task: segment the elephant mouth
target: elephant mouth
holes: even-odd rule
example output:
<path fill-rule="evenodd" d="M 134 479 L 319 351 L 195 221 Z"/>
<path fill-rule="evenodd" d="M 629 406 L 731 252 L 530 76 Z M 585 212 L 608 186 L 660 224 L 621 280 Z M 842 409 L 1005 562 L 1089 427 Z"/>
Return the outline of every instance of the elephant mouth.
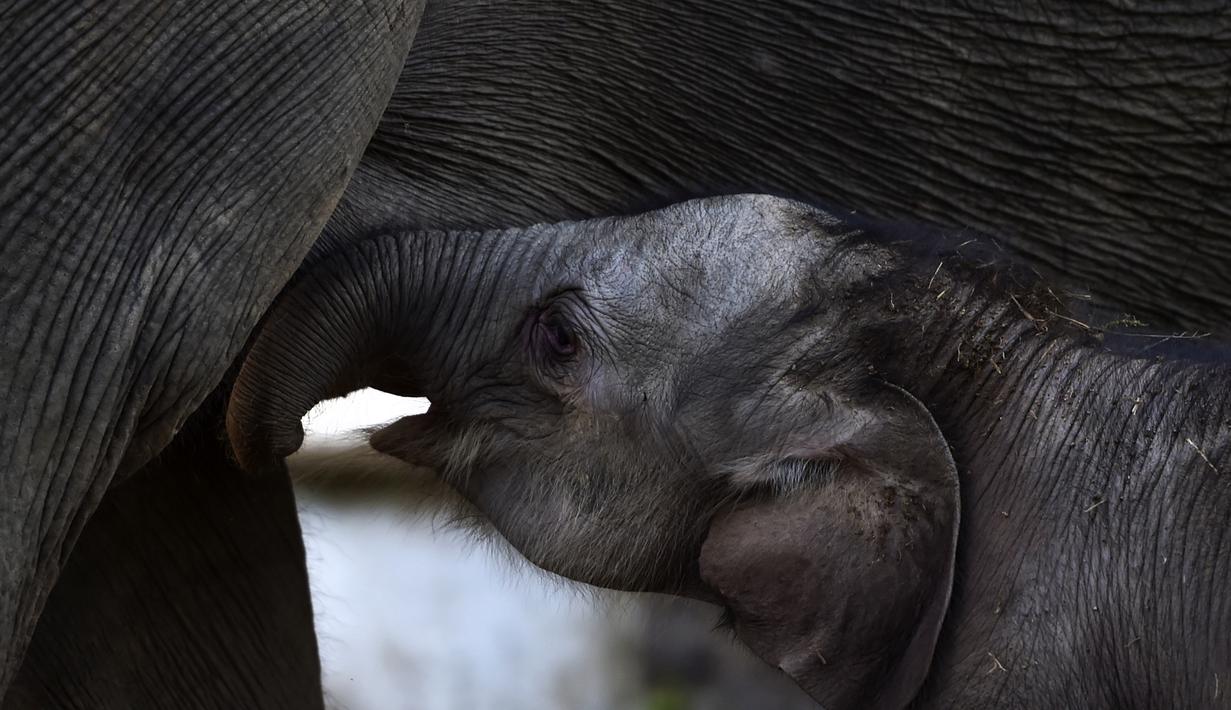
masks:
<path fill-rule="evenodd" d="M 427 412 L 403 417 L 373 432 L 369 438 L 369 445 L 376 451 L 391 456 L 418 467 L 430 469 L 438 476 L 445 461 L 441 453 L 444 434 L 443 427 L 446 417 L 435 404 Z"/>

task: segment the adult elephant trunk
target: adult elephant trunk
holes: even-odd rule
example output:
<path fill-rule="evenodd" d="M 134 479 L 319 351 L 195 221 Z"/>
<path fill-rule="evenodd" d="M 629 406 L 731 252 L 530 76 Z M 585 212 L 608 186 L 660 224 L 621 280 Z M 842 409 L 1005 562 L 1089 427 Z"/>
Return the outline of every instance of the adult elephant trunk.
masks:
<path fill-rule="evenodd" d="M 468 348 L 453 347 L 459 332 L 473 326 L 477 312 L 487 312 L 517 300 L 495 297 L 517 281 L 503 277 L 513 270 L 505 259 L 521 261 L 529 249 L 510 249 L 518 240 L 494 239 L 492 234 L 428 234 L 387 235 L 366 241 L 324 263 L 293 288 L 275 308 L 246 359 L 231 396 L 227 417 L 227 430 L 240 466 L 250 471 L 267 469 L 298 449 L 303 441 L 302 416 L 318 402 L 370 386 L 405 395 L 432 395 L 435 384 L 446 380 L 450 371 L 466 367 L 460 360 Z"/>

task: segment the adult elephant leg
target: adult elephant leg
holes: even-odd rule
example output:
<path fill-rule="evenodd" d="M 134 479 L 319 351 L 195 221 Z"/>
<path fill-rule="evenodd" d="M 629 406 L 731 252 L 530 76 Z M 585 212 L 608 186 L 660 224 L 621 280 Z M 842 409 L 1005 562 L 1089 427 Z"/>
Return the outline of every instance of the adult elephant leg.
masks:
<path fill-rule="evenodd" d="M 181 436 L 139 472 L 108 492 L 84 531 L 46 605 L 23 663 L 2 710 L 68 709 L 117 710 L 146 707 L 320 709 L 323 701 L 303 545 L 289 479 L 284 476 L 251 476 L 237 469 L 226 454 L 219 436 L 207 425 L 202 436 Z M 206 406 L 193 420 L 220 423 L 219 408 Z"/>
<path fill-rule="evenodd" d="M 249 332 L 308 250 L 337 201 L 388 99 L 419 19 L 423 0 L 374 0 L 364 3 L 318 0 L 229 0 L 224 3 L 26 0 L 7 4 L 0 16 L 0 204 L 0 373 L 0 694 L 16 672 L 41 608 L 72 546 L 113 478 L 136 471 L 166 445 L 237 355 Z"/>

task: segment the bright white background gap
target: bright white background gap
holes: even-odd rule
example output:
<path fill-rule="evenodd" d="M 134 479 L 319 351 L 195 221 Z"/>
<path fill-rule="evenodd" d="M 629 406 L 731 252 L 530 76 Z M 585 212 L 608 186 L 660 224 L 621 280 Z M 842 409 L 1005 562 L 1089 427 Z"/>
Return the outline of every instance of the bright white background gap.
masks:
<path fill-rule="evenodd" d="M 364 389 L 345 397 L 322 402 L 312 409 L 303 419 L 306 439 L 309 445 L 352 433 L 356 429 L 379 425 L 406 416 L 426 412 L 430 402 L 424 398 L 401 397 L 373 389 Z"/>

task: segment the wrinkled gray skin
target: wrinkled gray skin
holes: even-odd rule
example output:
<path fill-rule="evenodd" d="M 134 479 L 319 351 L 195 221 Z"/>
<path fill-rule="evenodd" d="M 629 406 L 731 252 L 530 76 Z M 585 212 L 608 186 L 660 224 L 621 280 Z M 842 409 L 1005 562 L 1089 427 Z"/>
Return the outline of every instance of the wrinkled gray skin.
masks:
<path fill-rule="evenodd" d="M 1156 328 L 1231 334 L 1231 160 L 1231 96 L 1226 69 L 1231 63 L 1231 16 L 1222 0 L 1153 3 L 895 2 L 773 0 L 755 3 L 639 0 L 448 0 L 431 2 L 388 109 L 318 249 L 390 227 L 489 229 L 636 212 L 695 197 L 741 192 L 776 193 L 884 219 L 934 223 L 986 233 L 1022 263 L 1089 292 L 1109 306 L 1103 320 L 1129 312 Z"/>
<path fill-rule="evenodd" d="M 0 13 L 0 291 L 0 620 L 0 692 L 13 675 L 41 608 L 44 612 L 23 670 L 25 706 L 129 707 L 172 696 L 180 706 L 312 706 L 290 690 L 317 686 L 306 585 L 289 485 L 257 483 L 226 462 L 219 434 L 226 368 L 293 269 L 387 226 L 490 228 L 632 211 L 689 197 L 741 190 L 776 191 L 883 217 L 929 220 L 988 231 L 1019 257 L 1157 326 L 1228 332 L 1227 112 L 1228 14 L 1215 2 L 1147 6 L 999 3 L 972 8 L 945 3 L 731 2 L 624 0 L 431 0 L 417 36 L 420 3 L 17 2 Z M 201 511 L 201 487 L 188 479 L 227 487 L 212 510 Z M 400 79 L 379 125 L 375 121 L 404 57 Z M 360 163 L 336 211 L 334 205 L 356 160 Z M 202 595 L 200 579 L 229 581 Z"/>
<path fill-rule="evenodd" d="M 1231 510 L 1231 376 L 1226 350 L 1208 349 L 1201 360 L 1126 355 L 1067 320 L 1065 305 L 1050 290 L 956 253 L 897 243 L 894 232 L 858 228 L 803 204 L 745 195 L 691 202 L 643 215 L 490 233 L 402 233 L 372 238 L 322 264 L 279 304 L 247 358 L 231 400 L 227 426 L 242 465 L 262 470 L 299 446 L 301 415 L 318 400 L 370 384 L 432 399 L 431 412 L 402 420 L 373 435 L 372 445 L 409 462 L 434 467 L 533 562 L 565 576 L 609 587 L 686 594 L 726 605 L 738 635 L 766 661 L 781 668 L 828 708 L 976 707 L 1103 708 L 1226 707 L 1231 654 L 1227 520 Z"/>
<path fill-rule="evenodd" d="M 239 354 L 250 332 L 309 251 L 339 198 L 389 98 L 421 15 L 423 1 L 231 0 L 217 4 L 182 0 L 17 0 L 0 6 L 0 382 L 0 700 L 9 708 L 320 707 L 322 702 L 303 551 L 288 480 L 255 481 L 229 464 L 219 434 L 221 398 L 212 403 L 214 415 L 188 422 Z M 70 564 L 68 555 L 80 538 L 88 541 Z M 24 662 L 20 688 L 6 694 Z"/>

